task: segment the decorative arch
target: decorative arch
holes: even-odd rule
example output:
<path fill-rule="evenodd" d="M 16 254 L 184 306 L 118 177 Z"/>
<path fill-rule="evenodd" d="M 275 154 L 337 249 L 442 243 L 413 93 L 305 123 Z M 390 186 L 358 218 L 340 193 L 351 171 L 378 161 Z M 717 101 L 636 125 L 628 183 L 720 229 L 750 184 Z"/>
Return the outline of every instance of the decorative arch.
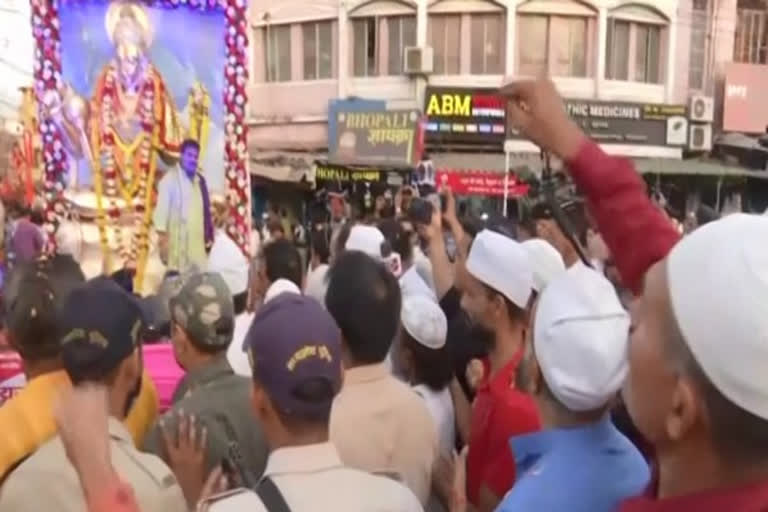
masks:
<path fill-rule="evenodd" d="M 292 23 L 297 21 L 312 20 L 335 19 L 338 17 L 338 9 L 332 5 L 320 3 L 315 3 L 307 4 L 305 9 L 303 9 L 299 20 L 297 20 L 295 6 L 289 2 L 285 2 L 268 7 L 256 8 L 251 11 L 251 18 L 253 26 L 261 26 L 272 24 Z"/>
<path fill-rule="evenodd" d="M 390 15 L 400 15 L 415 14 L 417 7 L 415 0 L 363 0 L 358 3 L 349 9 L 348 14 L 351 17 L 356 17 Z"/>
<path fill-rule="evenodd" d="M 484 11 L 493 12 L 504 11 L 507 7 L 506 3 L 501 0 L 431 0 L 428 5 L 428 11 L 433 13 L 448 12 L 480 12 Z"/>
<path fill-rule="evenodd" d="M 557 14 L 587 16 L 598 15 L 598 7 L 594 0 L 524 0 L 517 5 L 517 13 L 536 13 Z"/>
<path fill-rule="evenodd" d="M 627 0 L 618 2 L 609 9 L 609 16 L 611 17 L 646 23 L 651 23 L 665 25 L 670 23 L 674 14 L 675 5 L 669 6 L 664 5 L 664 2 L 652 0 Z"/>

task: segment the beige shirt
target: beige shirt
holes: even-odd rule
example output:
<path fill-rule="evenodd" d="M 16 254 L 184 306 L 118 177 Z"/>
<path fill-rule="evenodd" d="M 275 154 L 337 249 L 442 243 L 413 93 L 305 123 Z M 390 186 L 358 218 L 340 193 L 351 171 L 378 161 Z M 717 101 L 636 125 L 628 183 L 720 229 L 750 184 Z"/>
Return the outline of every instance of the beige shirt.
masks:
<path fill-rule="evenodd" d="M 77 473 L 68 460 L 61 439 L 57 436 L 42 446 L 13 472 L 0 489 L 0 512 L 36 512 L 45 511 L 68 512 L 84 512 L 87 508 Z M 110 417 L 109 428 L 112 463 L 115 470 L 122 481 L 131 486 L 142 512 L 186 512 L 187 506 L 181 490 L 171 470 L 156 456 L 142 453 L 137 450 L 128 431 L 119 421 Z"/>
<path fill-rule="evenodd" d="M 422 506 L 412 492 L 398 482 L 346 467 L 342 463 L 336 450 L 332 443 L 318 444 L 278 449 L 269 456 L 265 476 L 272 479 L 292 512 L 317 512 L 322 511 L 345 512 L 422 512 Z M 249 490 L 238 490 L 212 498 L 201 504 L 198 510 L 210 512 L 257 512 L 268 511 L 257 494 Z"/>
<path fill-rule="evenodd" d="M 342 460 L 346 465 L 374 473 L 395 475 L 416 494 L 424 506 L 430 496 L 432 466 L 437 455 L 438 445 L 436 427 L 424 402 L 411 388 L 391 375 L 383 363 L 350 369 L 345 372 L 344 385 L 334 402 L 330 424 L 330 437 L 338 449 Z"/>

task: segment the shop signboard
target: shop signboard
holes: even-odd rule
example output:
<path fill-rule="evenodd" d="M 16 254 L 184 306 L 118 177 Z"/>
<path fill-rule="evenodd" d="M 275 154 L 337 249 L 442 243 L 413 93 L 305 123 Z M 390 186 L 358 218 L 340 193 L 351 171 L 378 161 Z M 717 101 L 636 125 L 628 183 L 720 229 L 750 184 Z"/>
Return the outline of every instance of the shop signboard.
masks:
<path fill-rule="evenodd" d="M 500 197 L 504 196 L 504 187 L 505 177 L 503 173 L 483 171 L 448 170 L 443 169 L 436 172 L 437 181 L 442 185 L 449 187 L 455 195 L 473 195 L 477 196 Z M 528 185 L 519 181 L 516 175 L 510 174 L 508 181 L 508 198 L 519 197 L 526 195 L 528 191 Z"/>
<path fill-rule="evenodd" d="M 21 359 L 17 353 L 9 350 L 0 344 L 0 406 L 15 395 L 25 385 L 26 380 Z"/>
<path fill-rule="evenodd" d="M 565 107 L 568 114 L 591 138 L 600 144 L 614 144 L 668 147 L 686 147 L 688 140 L 689 125 L 686 105 L 651 104 L 589 100 L 565 100 Z M 508 129 L 509 139 L 519 139 L 523 138 L 509 125 Z"/>
<path fill-rule="evenodd" d="M 768 89 L 768 66 L 742 63 L 730 63 L 726 66 L 723 108 L 723 130 L 728 131 L 756 134 L 766 133 L 768 129 L 768 103 L 763 96 Z"/>
<path fill-rule="evenodd" d="M 497 89 L 478 89 L 439 87 L 426 87 L 424 112 L 427 117 L 425 131 L 425 138 L 428 146 L 433 147 L 444 145 L 503 146 L 506 133 L 506 106 L 503 97 L 499 95 Z"/>
<path fill-rule="evenodd" d="M 387 171 L 369 167 L 359 168 L 349 167 L 324 163 L 317 163 L 315 166 L 315 181 L 319 183 L 330 182 L 334 182 L 344 184 L 362 182 L 381 182 L 391 185 L 401 185 L 404 181 L 403 176 L 399 173 L 391 171 Z"/>
<path fill-rule="evenodd" d="M 422 118 L 419 110 L 357 111 L 338 110 L 334 118 L 330 119 L 329 124 L 333 124 L 333 129 L 329 128 L 329 132 L 335 132 L 337 139 L 330 145 L 329 160 L 333 164 L 349 165 L 395 167 L 412 167 L 421 159 L 422 147 Z"/>

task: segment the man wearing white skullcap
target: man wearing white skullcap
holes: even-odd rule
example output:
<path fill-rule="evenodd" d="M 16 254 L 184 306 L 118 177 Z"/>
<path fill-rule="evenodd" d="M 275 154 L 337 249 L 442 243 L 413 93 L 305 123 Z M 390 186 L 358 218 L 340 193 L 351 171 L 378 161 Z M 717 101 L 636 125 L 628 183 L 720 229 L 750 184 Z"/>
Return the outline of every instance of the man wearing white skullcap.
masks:
<path fill-rule="evenodd" d="M 561 254 L 548 242 L 542 239 L 535 238 L 522 242 L 522 245 L 528 253 L 529 259 L 531 263 L 533 274 L 533 290 L 536 294 L 540 294 L 549 282 L 565 271 L 565 265 Z"/>
<path fill-rule="evenodd" d="M 441 453 L 447 457 L 453 453 L 456 438 L 454 409 L 449 387 L 453 374 L 450 354 L 446 346 L 447 320 L 443 311 L 434 299 L 424 295 L 404 296 L 401 312 L 400 340 L 396 346 L 397 358 L 405 379 L 424 400 L 433 418 L 438 434 Z"/>
<path fill-rule="evenodd" d="M 518 480 L 497 510 L 501 512 L 526 511 L 613 512 L 623 500 L 641 493 L 648 484 L 650 474 L 647 464 L 635 446 L 612 425 L 609 409 L 614 398 L 624 382 L 628 370 L 627 351 L 630 318 L 622 307 L 612 284 L 600 274 L 584 265 L 575 265 L 550 282 L 534 307 L 526 354 L 518 369 L 517 386 L 530 392 L 538 405 L 544 430 L 511 438 L 511 446 L 516 458 Z"/>
<path fill-rule="evenodd" d="M 393 251 L 391 246 L 386 240 L 383 234 L 377 227 L 359 224 L 352 227 L 344 247 L 346 251 L 358 251 L 366 254 L 377 261 L 385 264 L 395 276 L 399 278 L 402 273 L 402 264 L 400 255 Z"/>
<path fill-rule="evenodd" d="M 768 505 L 768 335 L 768 316 L 765 305 L 768 294 L 768 217 L 734 214 L 701 227 L 680 241 L 665 260 L 653 266 L 646 276 L 644 293 L 640 301 L 629 354 L 631 371 L 624 393 L 624 400 L 637 427 L 654 446 L 659 468 L 658 499 L 640 498 L 627 503 L 623 510 L 631 512 L 661 510 L 674 503 L 675 510 L 717 511 L 726 510 L 764 510 Z"/>
<path fill-rule="evenodd" d="M 488 357 L 484 362 L 484 376 L 477 386 L 468 428 L 460 424 L 461 431 L 470 431 L 467 465 L 467 488 L 469 501 L 479 510 L 493 510 L 515 481 L 515 469 L 514 458 L 506 443 L 510 437 L 539 430 L 539 419 L 535 404 L 530 396 L 515 387 L 514 376 L 523 353 L 527 323 L 527 312 L 533 288 L 533 274 L 527 252 L 520 243 L 504 235 L 485 229 L 475 237 L 466 260 L 466 268 L 461 305 L 473 323 L 472 343 L 485 343 L 488 348 Z"/>
<path fill-rule="evenodd" d="M 768 390 L 766 366 L 768 351 L 765 299 L 768 294 L 768 219 L 764 216 L 732 215 L 703 226 L 683 240 L 648 198 L 644 183 L 628 160 L 608 156 L 569 119 L 553 83 L 549 80 L 509 82 L 501 90 L 510 100 L 509 120 L 538 146 L 563 160 L 575 184 L 585 193 L 591 214 L 613 257 L 624 284 L 640 297 L 633 306 L 633 326 L 629 352 L 630 372 L 622 395 L 631 417 L 641 433 L 654 447 L 659 482 L 644 497 L 626 501 L 620 512 L 670 511 L 723 512 L 768 509 Z"/>

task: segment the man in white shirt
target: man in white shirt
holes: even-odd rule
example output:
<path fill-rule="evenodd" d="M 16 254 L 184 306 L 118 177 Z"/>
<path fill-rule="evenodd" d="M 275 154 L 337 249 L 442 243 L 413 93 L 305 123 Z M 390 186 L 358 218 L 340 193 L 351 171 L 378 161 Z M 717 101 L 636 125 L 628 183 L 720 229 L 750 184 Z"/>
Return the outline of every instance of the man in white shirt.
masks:
<path fill-rule="evenodd" d="M 329 441 L 329 421 L 333 400 L 341 387 L 343 377 L 341 335 L 331 316 L 314 299 L 291 293 L 283 293 L 264 305 L 257 314 L 246 341 L 254 369 L 253 406 L 272 449 L 264 476 L 256 491 L 240 490 L 213 497 L 200 504 L 200 510 L 212 512 L 289 510 L 293 512 L 313 511 L 358 512 L 374 511 L 421 512 L 422 508 L 417 498 L 406 487 L 388 478 L 345 467 L 333 443 Z"/>

